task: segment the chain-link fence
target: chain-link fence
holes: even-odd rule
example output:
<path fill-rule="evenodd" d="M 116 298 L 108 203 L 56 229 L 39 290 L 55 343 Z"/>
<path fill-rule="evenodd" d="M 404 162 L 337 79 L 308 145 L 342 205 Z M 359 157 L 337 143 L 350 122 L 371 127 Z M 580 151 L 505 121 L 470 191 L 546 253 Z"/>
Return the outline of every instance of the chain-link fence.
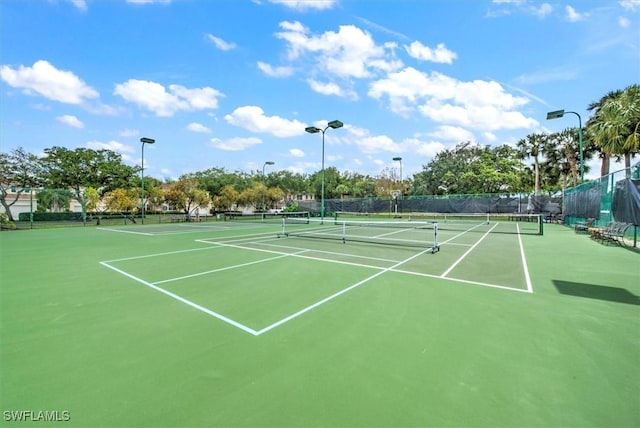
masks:
<path fill-rule="evenodd" d="M 616 187 L 620 187 L 623 181 L 628 179 L 633 180 L 640 180 L 640 162 L 632 167 L 617 171 L 566 190 L 564 197 L 564 215 L 565 223 L 569 225 L 574 225 L 579 222 L 583 222 L 593 219 L 589 222 L 595 226 L 605 226 L 614 221 L 613 206 L 613 202 L 616 191 Z"/>
<path fill-rule="evenodd" d="M 392 216 L 414 213 L 439 213 L 450 214 L 459 213 L 482 214 L 544 214 L 547 219 L 558 219 L 561 213 L 562 199 L 561 195 L 544 195 L 538 196 L 523 194 L 514 195 L 504 194 L 476 194 L 472 195 L 440 195 L 408 196 L 396 198 L 389 197 L 325 199 L 325 216 L 331 216 L 336 212 L 351 212 L 357 214 L 382 214 L 387 213 Z M 320 215 L 321 207 L 321 200 L 298 202 L 300 210 L 308 211 L 313 215 Z"/>

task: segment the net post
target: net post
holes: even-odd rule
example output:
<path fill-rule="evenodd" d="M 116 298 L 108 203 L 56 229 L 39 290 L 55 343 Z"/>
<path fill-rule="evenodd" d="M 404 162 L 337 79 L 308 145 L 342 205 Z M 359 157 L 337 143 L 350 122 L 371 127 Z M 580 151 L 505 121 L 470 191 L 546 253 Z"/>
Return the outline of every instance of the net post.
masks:
<path fill-rule="evenodd" d="M 433 227 L 434 233 L 434 243 L 432 249 L 432 254 L 439 251 L 438 234 L 438 221 L 434 222 L 434 229 Z"/>
<path fill-rule="evenodd" d="M 343 243 L 346 243 L 346 223 L 347 222 L 343 221 L 342 235 L 342 239 Z"/>

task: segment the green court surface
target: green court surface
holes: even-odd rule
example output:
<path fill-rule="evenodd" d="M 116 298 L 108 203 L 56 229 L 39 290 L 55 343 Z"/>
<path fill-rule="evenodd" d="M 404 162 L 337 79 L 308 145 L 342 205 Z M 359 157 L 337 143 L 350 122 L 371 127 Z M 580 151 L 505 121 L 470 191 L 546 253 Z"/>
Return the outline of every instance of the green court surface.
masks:
<path fill-rule="evenodd" d="M 470 230 L 438 230 L 439 251 L 434 251 L 434 231 L 411 228 L 382 230 L 362 235 L 398 241 L 393 245 L 283 235 L 279 224 L 213 222 L 31 230 L 0 233 L 0 405 L 2 426 L 27 426 L 26 421 L 63 420 L 62 427 L 229 427 L 234 426 L 313 427 L 640 427 L 640 255 L 636 250 L 601 244 L 562 225 L 544 224 L 544 236 L 517 232 L 519 225 L 484 224 Z M 342 233 L 330 220 L 324 225 L 299 225 L 301 232 L 313 229 L 327 235 Z"/>

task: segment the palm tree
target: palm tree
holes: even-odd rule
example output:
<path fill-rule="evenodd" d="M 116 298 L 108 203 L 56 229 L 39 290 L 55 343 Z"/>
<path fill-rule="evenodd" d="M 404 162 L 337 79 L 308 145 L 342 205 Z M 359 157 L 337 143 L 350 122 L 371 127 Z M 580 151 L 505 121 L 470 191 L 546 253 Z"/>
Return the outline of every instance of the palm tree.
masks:
<path fill-rule="evenodd" d="M 550 135 L 545 145 L 544 150 L 546 155 L 546 159 L 542 166 L 542 169 L 546 178 L 546 186 L 549 188 L 557 188 L 558 183 L 560 183 L 562 190 L 566 189 L 569 175 L 572 169 L 566 148 L 564 142 L 563 133 L 554 133 Z M 576 158 L 574 153 L 573 158 Z"/>
<path fill-rule="evenodd" d="M 603 163 L 601 172 L 603 176 L 609 174 L 609 158 L 613 155 L 623 156 L 625 160 L 625 167 L 629 169 L 632 156 L 640 151 L 640 85 L 634 84 L 624 89 L 610 92 L 599 101 L 590 105 L 588 109 L 593 110 L 594 114 L 587 123 L 587 127 L 591 135 L 603 154 Z"/>
<path fill-rule="evenodd" d="M 518 141 L 517 146 L 519 153 L 520 159 L 533 158 L 534 174 L 534 194 L 537 196 L 541 194 L 540 163 L 539 156 L 543 153 L 544 147 L 549 137 L 547 134 L 537 134 L 533 133 L 526 136 L 525 138 Z"/>

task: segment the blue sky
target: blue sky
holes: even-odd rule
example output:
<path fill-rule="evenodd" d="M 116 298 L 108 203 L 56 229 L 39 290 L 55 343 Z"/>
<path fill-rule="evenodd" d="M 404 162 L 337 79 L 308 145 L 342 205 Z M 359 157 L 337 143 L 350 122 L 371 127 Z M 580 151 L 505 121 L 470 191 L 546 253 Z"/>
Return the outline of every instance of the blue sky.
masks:
<path fill-rule="evenodd" d="M 305 126 L 325 127 L 328 121 L 339 119 L 346 125 L 340 129 L 328 129 L 325 136 L 325 166 L 374 176 L 400 165 L 391 158 L 401 156 L 404 177 L 417 173 L 440 151 L 464 140 L 491 145 L 514 144 L 530 133 L 558 131 L 578 125 L 576 115 L 546 122 L 546 111 L 564 109 L 580 113 L 584 124 L 590 115 L 586 107 L 609 92 L 640 81 L 640 0 L 571 1 L 483 0 L 466 1 L 352 0 L 3 0 L 0 4 L 0 150 L 7 152 L 20 146 L 37 155 L 50 146 L 108 148 L 120 153 L 129 165 L 140 164 L 142 136 L 156 139 L 156 145 L 145 147 L 145 174 L 161 179 L 218 166 L 231 171 L 261 171 L 266 161 L 276 162 L 265 171 L 284 169 L 305 174 L 321 170 L 322 135 L 305 133 Z"/>

